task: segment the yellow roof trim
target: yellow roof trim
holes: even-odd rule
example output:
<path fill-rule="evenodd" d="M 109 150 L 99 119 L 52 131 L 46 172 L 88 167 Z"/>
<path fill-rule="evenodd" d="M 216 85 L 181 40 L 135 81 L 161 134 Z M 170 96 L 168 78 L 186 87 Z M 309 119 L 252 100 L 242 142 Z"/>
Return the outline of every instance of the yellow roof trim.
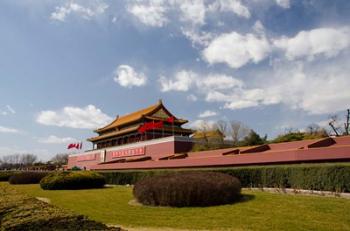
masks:
<path fill-rule="evenodd" d="M 137 131 L 139 127 L 139 124 L 138 126 L 134 126 L 129 128 L 118 131 L 112 132 L 102 135 L 95 137 L 93 137 L 86 140 L 90 141 L 95 141 L 111 137 L 123 134 L 134 131 Z"/>
<path fill-rule="evenodd" d="M 117 116 L 117 118 L 109 124 L 106 126 L 96 130 L 94 131 L 99 132 L 114 128 L 131 122 L 136 121 L 142 118 L 142 116 L 151 114 L 159 108 L 163 106 L 164 107 L 161 101 L 160 101 L 156 104 L 151 106 L 129 114 L 122 116 Z"/>

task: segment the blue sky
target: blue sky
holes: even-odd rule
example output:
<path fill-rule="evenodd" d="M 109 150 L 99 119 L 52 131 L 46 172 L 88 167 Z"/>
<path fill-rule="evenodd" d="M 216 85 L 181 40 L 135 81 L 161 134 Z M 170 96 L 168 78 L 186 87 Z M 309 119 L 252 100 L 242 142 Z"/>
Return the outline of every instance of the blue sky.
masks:
<path fill-rule="evenodd" d="M 342 116 L 350 101 L 350 14 L 350 2 L 346 0 L 339 1 L 313 0 L 306 1 L 286 0 L 196 0 L 190 1 L 170 0 L 128 1 L 82 0 L 41 1 L 37 0 L 2 0 L 0 7 L 0 155 L 19 153 L 35 153 L 45 161 L 57 153 L 66 152 L 66 143 L 85 140 L 84 149 L 92 148 L 85 139 L 94 135 L 92 130 L 109 122 L 118 114 L 122 115 L 155 103 L 161 98 L 165 104 L 175 115 L 190 120 L 189 126 L 195 127 L 203 121 L 211 123 L 221 119 L 242 121 L 262 135 L 267 134 L 271 138 L 289 128 L 302 129 L 311 123 L 325 125 L 330 114 L 338 114 Z"/>

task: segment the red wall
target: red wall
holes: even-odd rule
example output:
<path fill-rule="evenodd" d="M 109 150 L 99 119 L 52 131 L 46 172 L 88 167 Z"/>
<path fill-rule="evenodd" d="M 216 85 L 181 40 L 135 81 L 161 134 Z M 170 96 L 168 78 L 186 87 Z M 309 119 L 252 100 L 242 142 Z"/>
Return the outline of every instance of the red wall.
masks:
<path fill-rule="evenodd" d="M 99 163 L 100 163 L 100 151 L 96 152 L 90 153 L 88 153 L 85 155 L 83 155 L 69 156 L 68 163 L 68 169 L 70 169 L 74 167 L 75 166 L 80 167 L 78 168 L 84 169 L 84 166 L 86 169 L 90 169 L 90 167 Z M 85 156 L 89 156 L 90 155 L 95 155 L 95 159 L 93 160 L 79 160 L 79 157 Z"/>
<path fill-rule="evenodd" d="M 120 147 L 116 147 L 108 149 L 102 149 L 88 152 L 81 154 L 69 156 L 68 165 L 68 169 L 72 168 L 72 167 L 76 166 L 83 169 L 83 168 L 90 169 L 91 166 L 99 164 L 101 161 L 101 153 L 106 152 L 105 162 L 108 162 L 120 159 L 131 158 L 135 158 L 145 156 L 150 156 L 153 160 L 157 160 L 162 157 L 173 155 L 175 153 L 187 152 L 191 150 L 192 146 L 192 142 L 178 141 L 169 141 L 165 142 L 158 142 L 160 143 L 142 145 L 142 143 L 140 143 L 134 147 L 127 146 L 123 149 Z M 145 150 L 144 155 L 135 155 L 126 157 L 114 158 L 112 156 L 113 151 L 129 149 L 139 148 L 144 146 Z M 96 154 L 95 160 L 81 160 L 83 158 L 93 154 Z M 80 162 L 78 159 L 80 155 Z"/>

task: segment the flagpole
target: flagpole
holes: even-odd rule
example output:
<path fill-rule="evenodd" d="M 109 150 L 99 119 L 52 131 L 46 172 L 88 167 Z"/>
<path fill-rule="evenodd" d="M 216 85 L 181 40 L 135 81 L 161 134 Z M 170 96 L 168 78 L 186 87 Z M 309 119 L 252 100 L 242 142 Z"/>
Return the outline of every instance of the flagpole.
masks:
<path fill-rule="evenodd" d="M 174 137 L 174 120 L 173 118 L 172 125 L 172 129 L 173 135 Z"/>

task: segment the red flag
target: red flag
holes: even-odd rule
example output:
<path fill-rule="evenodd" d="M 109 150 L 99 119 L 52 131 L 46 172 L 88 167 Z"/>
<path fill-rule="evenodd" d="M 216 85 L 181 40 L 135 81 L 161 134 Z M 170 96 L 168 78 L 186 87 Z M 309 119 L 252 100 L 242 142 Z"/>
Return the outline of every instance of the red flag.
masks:
<path fill-rule="evenodd" d="M 80 143 L 72 143 L 68 145 L 67 149 L 71 149 L 74 148 L 78 149 L 82 149 L 82 142 Z"/>
<path fill-rule="evenodd" d="M 72 143 L 68 145 L 67 149 L 70 149 L 75 147 L 75 144 L 72 144 Z"/>
<path fill-rule="evenodd" d="M 142 125 L 138 128 L 138 132 L 140 133 L 144 133 L 145 131 L 145 127 L 146 126 Z"/>
<path fill-rule="evenodd" d="M 170 123 L 174 123 L 174 119 L 175 121 L 174 117 L 170 116 L 172 117 L 168 117 L 166 121 Z"/>
<path fill-rule="evenodd" d="M 141 133 L 143 133 L 148 130 L 154 130 L 152 129 L 162 128 L 163 126 L 163 121 L 156 122 L 152 121 L 153 122 L 149 122 L 145 123 L 138 128 L 138 132 Z"/>

